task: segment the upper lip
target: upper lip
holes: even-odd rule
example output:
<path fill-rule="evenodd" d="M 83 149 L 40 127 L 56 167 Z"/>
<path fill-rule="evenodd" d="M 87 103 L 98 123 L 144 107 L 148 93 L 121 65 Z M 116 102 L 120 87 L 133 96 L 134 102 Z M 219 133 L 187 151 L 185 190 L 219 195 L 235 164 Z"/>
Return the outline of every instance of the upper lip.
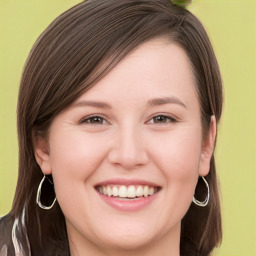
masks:
<path fill-rule="evenodd" d="M 153 187 L 160 187 L 159 185 L 153 182 L 141 179 L 130 179 L 117 178 L 113 179 L 110 179 L 100 182 L 96 184 L 95 183 L 95 187 L 99 186 L 108 185 L 127 185 L 125 186 L 134 185 L 147 185 Z"/>

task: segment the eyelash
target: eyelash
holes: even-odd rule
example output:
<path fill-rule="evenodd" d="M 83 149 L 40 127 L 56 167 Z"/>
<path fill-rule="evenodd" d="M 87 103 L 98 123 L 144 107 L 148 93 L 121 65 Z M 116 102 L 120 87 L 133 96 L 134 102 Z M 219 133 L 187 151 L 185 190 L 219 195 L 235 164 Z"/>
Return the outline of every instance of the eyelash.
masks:
<path fill-rule="evenodd" d="M 177 120 L 171 116 L 162 114 L 157 114 L 159 115 L 154 116 L 149 120 L 149 123 L 154 124 L 162 124 L 173 123 L 177 122 Z M 156 121 L 156 120 L 158 117 L 158 121 L 160 118 L 160 122 L 157 121 L 158 122 L 150 122 L 152 120 Z M 164 122 L 161 121 L 165 120 L 164 121 Z"/>
<path fill-rule="evenodd" d="M 105 119 L 105 118 L 98 115 L 93 115 L 95 116 L 90 116 L 83 119 L 79 122 L 79 124 L 83 124 L 96 125 L 104 125 L 108 123 Z M 99 123 L 92 123 L 97 119 L 99 120 L 100 118 L 101 122 Z"/>
<path fill-rule="evenodd" d="M 83 119 L 78 123 L 81 124 L 98 125 L 105 125 L 110 123 L 103 117 L 98 115 L 93 115 L 95 116 L 90 116 Z M 170 116 L 162 114 L 158 114 L 160 115 L 153 116 L 147 123 L 154 124 L 161 124 L 174 123 L 178 121 L 174 118 Z M 96 123 L 93 122 L 96 121 Z M 159 121 L 160 119 L 160 122 L 157 121 Z M 158 120 L 157 119 L 158 117 Z"/>

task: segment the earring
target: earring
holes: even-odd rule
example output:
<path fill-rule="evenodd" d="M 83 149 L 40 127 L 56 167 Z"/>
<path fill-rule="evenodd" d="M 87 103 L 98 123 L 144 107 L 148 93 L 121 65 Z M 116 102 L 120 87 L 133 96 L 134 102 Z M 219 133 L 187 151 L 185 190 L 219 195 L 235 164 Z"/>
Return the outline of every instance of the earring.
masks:
<path fill-rule="evenodd" d="M 207 195 L 206 199 L 202 202 L 197 200 L 197 198 L 196 200 L 194 195 L 193 197 L 193 203 L 194 203 L 199 206 L 202 207 L 208 206 L 206 205 L 208 204 L 210 197 L 210 192 L 208 183 L 205 178 L 201 176 L 201 177 L 205 183 L 205 184 L 207 188 Z"/>
<path fill-rule="evenodd" d="M 50 209 L 53 207 L 56 201 L 56 196 L 55 199 L 54 198 L 53 203 L 49 206 L 44 206 L 41 202 L 41 192 L 42 186 L 44 182 L 45 178 L 47 178 L 49 182 L 53 185 L 52 181 L 44 175 L 44 176 L 40 183 L 37 191 L 36 202 L 41 209 L 49 210 Z"/>

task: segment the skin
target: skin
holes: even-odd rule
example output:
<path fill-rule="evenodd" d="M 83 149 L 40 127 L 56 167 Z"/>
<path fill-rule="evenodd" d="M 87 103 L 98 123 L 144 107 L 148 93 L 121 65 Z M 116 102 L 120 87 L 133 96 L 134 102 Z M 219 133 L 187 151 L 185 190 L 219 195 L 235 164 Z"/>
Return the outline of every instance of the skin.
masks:
<path fill-rule="evenodd" d="M 203 140 L 202 133 L 200 107 L 194 84 L 194 77 L 190 67 L 188 58 L 183 49 L 163 38 L 159 38 L 142 44 L 126 57 L 110 72 L 93 87 L 54 119 L 50 129 L 48 142 L 39 136 L 35 140 L 35 155 L 43 173 L 53 175 L 56 196 L 65 216 L 71 252 L 72 256 L 81 255 L 141 255 L 179 256 L 179 249 L 181 220 L 190 206 L 199 175 L 204 176 L 209 173 L 210 160 L 214 147 L 216 129 L 215 118 L 211 118 L 210 130 Z M 106 204 L 99 196 L 94 187 L 96 184 L 112 178 L 132 180 L 141 179 L 156 183 L 161 189 L 154 200 L 148 205 L 139 210 L 130 212 L 120 211 Z M 159 104 L 148 104 L 153 99 L 170 97 L 172 101 Z M 109 106 L 90 104 L 84 102 L 100 102 Z M 92 116 L 100 117 L 93 121 Z"/>

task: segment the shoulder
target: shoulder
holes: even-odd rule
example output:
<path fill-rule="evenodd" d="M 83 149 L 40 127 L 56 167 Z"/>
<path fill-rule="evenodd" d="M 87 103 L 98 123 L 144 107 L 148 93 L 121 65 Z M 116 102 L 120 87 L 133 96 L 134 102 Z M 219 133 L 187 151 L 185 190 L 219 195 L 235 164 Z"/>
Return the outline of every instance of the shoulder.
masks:
<path fill-rule="evenodd" d="M 10 215 L 12 214 L 9 214 L 3 217 L 0 217 L 0 244 L 1 246 L 3 242 L 11 241 L 11 237 L 12 227 L 14 222 L 14 218 Z"/>
<path fill-rule="evenodd" d="M 0 256 L 5 255 L 11 256 L 15 255 L 12 240 L 12 230 L 14 222 L 14 218 L 10 215 L 12 214 L 9 214 L 5 216 L 0 218 Z"/>

